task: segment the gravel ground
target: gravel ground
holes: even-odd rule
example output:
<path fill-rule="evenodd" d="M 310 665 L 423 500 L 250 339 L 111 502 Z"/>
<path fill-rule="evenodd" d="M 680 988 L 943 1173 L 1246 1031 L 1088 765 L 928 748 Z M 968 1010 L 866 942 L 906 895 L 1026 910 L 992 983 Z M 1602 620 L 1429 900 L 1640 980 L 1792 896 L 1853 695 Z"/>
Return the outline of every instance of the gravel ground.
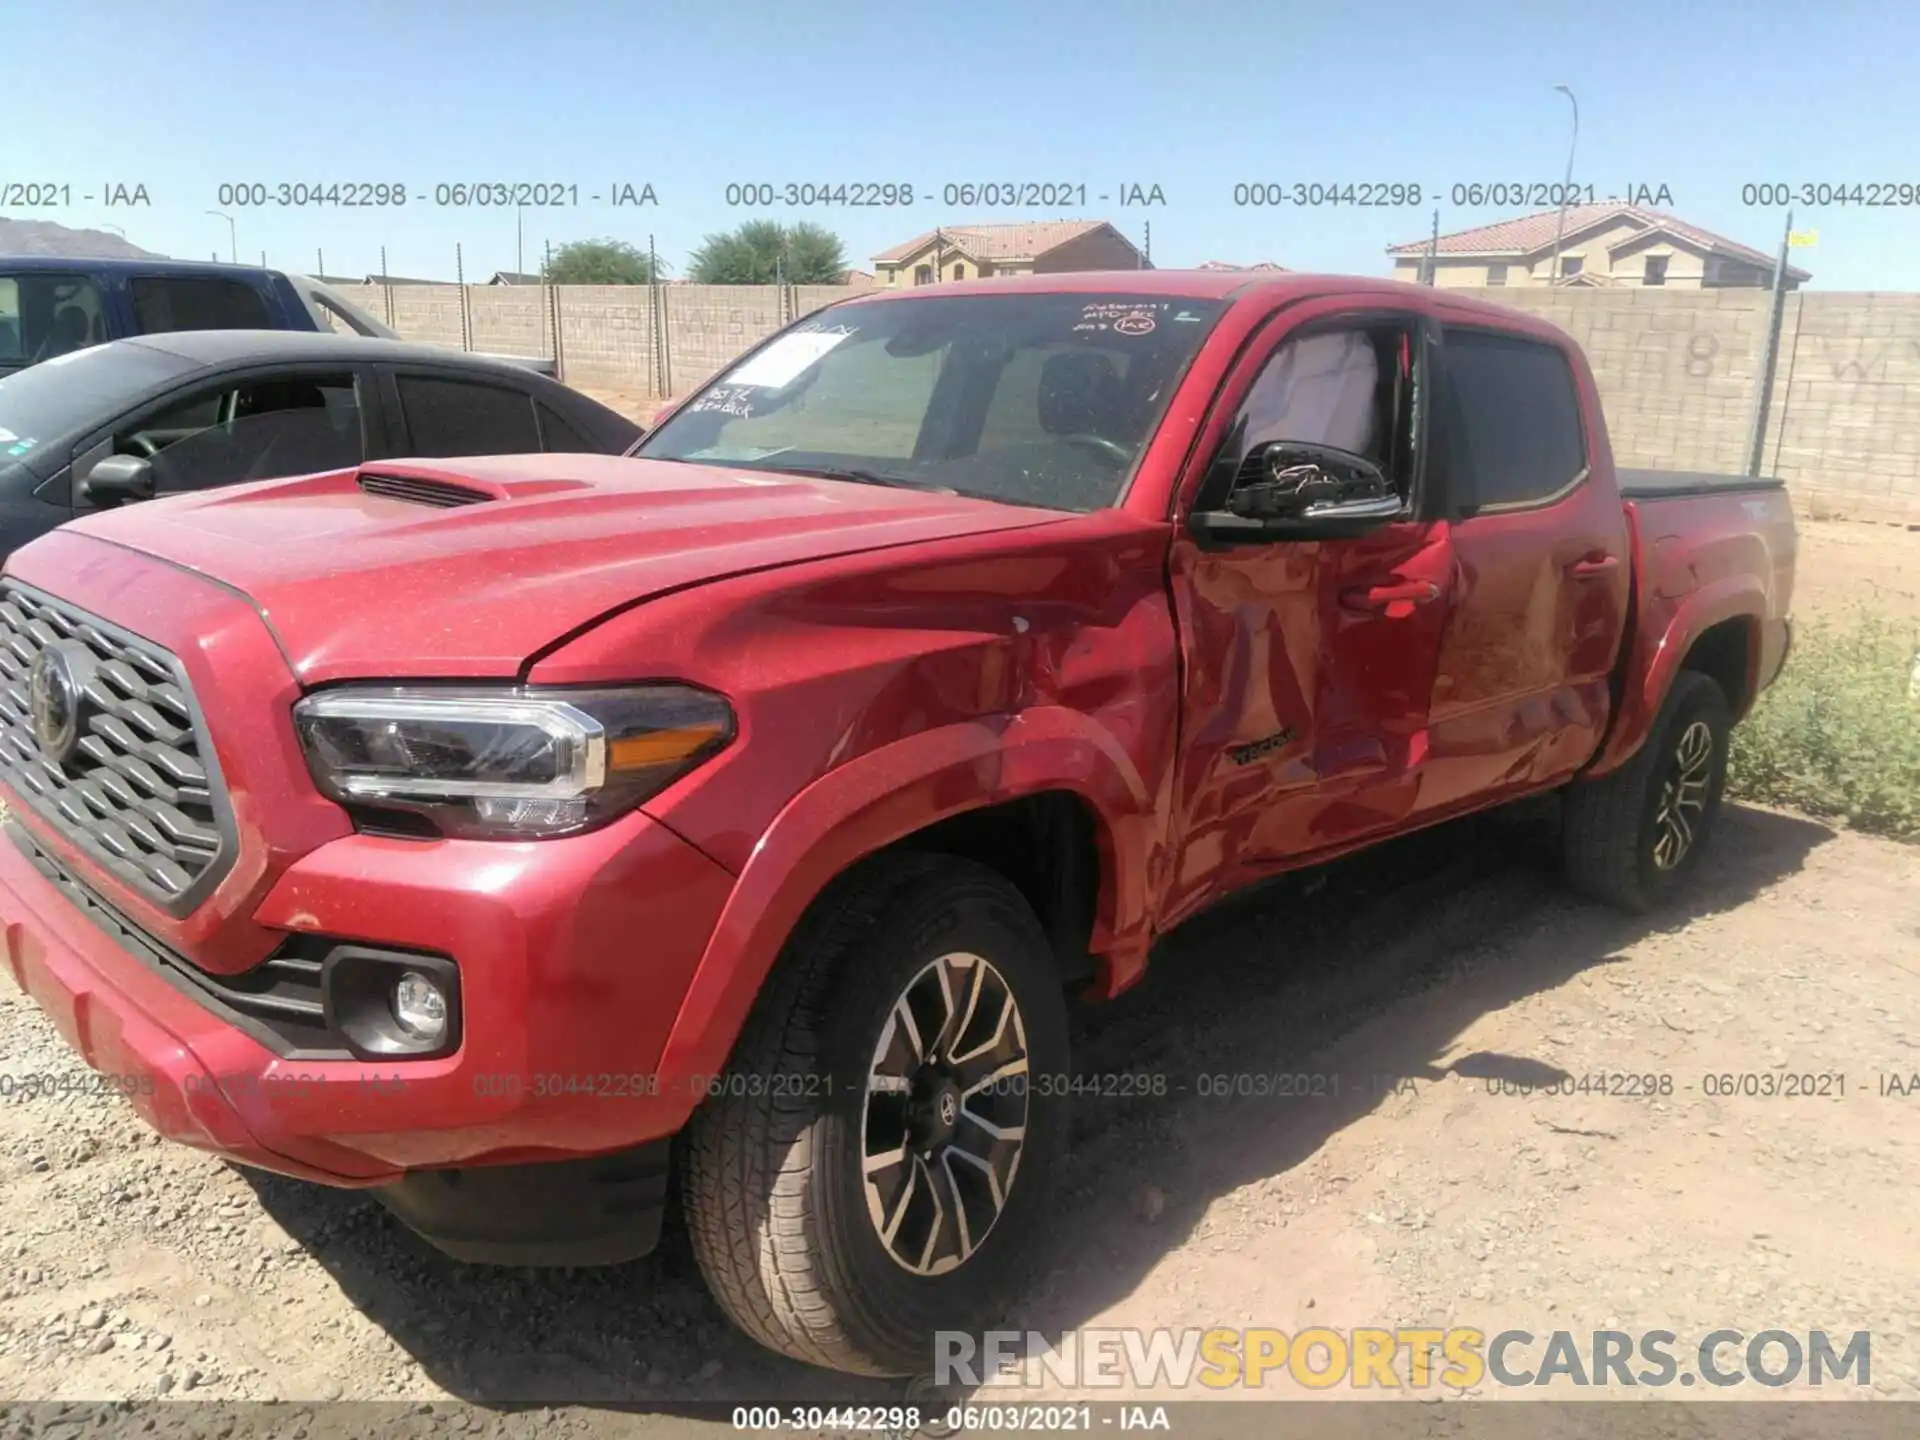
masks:
<path fill-rule="evenodd" d="M 1084 1100 L 1052 1257 L 1016 1321 L 1024 1326 L 1471 1324 L 1482 1328 L 1871 1329 L 1876 1391 L 1909 1399 L 1920 1393 L 1920 1301 L 1910 1285 L 1920 1251 L 1910 1196 L 1920 1158 L 1920 1100 L 1880 1096 L 1878 1076 L 1920 1072 L 1920 852 L 1762 810 L 1734 808 L 1686 903 L 1651 925 L 1578 904 L 1562 893 L 1547 861 L 1550 805 L 1459 823 L 1283 884 L 1174 936 L 1140 990 L 1079 1020 L 1078 1057 L 1087 1072 L 1165 1073 L 1173 1092 L 1161 1099 Z M 0 1398 L 448 1399 L 664 1409 L 695 1399 L 893 1399 L 898 1387 L 833 1378 L 763 1353 L 730 1329 L 704 1292 L 678 1233 L 643 1263 L 580 1273 L 468 1269 L 439 1257 L 363 1198 L 241 1170 L 157 1139 L 116 1099 L 0 1105 Z M 0 1069 L 17 1075 L 79 1067 L 30 1001 L 0 990 Z M 1195 1093 L 1199 1074 L 1305 1070 L 1344 1077 L 1337 1099 L 1220 1101 Z M 1702 1075 L 1782 1069 L 1846 1074 L 1846 1098 L 1709 1099 Z M 1672 1075 L 1672 1093 L 1652 1099 L 1497 1094 L 1500 1082 L 1621 1071 Z"/>

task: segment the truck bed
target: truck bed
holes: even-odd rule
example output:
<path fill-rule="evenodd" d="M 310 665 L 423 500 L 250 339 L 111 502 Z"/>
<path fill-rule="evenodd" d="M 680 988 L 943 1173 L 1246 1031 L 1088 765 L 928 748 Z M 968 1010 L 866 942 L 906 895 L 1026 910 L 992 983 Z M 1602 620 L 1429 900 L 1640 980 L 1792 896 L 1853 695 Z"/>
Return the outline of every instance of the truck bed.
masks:
<path fill-rule="evenodd" d="M 1757 477 L 1709 472 L 1675 471 L 1651 469 L 1618 469 L 1616 473 L 1619 488 L 1623 496 L 1630 499 L 1652 499 L 1691 495 L 1721 494 L 1745 491 L 1774 490 L 1783 488 L 1784 482 L 1776 477 Z"/>

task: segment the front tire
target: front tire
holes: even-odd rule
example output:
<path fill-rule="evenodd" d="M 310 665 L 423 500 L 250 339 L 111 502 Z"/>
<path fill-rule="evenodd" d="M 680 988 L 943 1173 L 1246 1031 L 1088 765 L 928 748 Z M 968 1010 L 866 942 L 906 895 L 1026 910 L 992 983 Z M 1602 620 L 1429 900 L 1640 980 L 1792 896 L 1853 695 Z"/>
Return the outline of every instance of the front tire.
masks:
<path fill-rule="evenodd" d="M 1066 1142 L 1067 1023 L 1061 982 L 1039 922 L 1014 886 L 984 865 L 948 857 L 906 854 L 871 860 L 834 884 L 797 927 L 742 1032 L 728 1074 L 690 1126 L 684 1198 L 695 1255 L 715 1297 L 736 1323 L 764 1346 L 810 1363 L 855 1373 L 898 1377 L 931 1371 L 935 1330 L 979 1331 L 998 1318 L 1023 1273 Z"/>
<path fill-rule="evenodd" d="M 1666 900 L 1683 885 L 1708 845 L 1719 813 L 1726 771 L 1731 715 L 1726 695 L 1711 676 L 1684 670 L 1676 679 L 1649 738 L 1631 760 L 1606 776 L 1573 784 L 1566 793 L 1563 826 L 1564 864 L 1569 880 L 1579 892 L 1634 913 L 1644 913 Z"/>

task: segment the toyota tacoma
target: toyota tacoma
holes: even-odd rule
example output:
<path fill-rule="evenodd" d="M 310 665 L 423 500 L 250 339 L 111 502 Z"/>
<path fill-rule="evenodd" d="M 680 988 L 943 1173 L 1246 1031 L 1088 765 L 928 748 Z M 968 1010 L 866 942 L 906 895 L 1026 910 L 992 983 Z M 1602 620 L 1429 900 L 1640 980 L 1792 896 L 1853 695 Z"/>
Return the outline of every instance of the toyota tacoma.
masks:
<path fill-rule="evenodd" d="M 1581 893 L 1639 911 L 1683 885 L 1714 831 L 1731 729 L 1785 662 L 1795 538 L 1787 493 L 1769 480 L 1616 471 L 1592 375 L 1577 345 L 1547 322 L 1443 290 L 1345 278 L 1136 272 L 1040 276 L 863 296 L 802 317 L 675 406 L 629 455 L 390 461 L 105 511 L 14 552 L 0 578 L 0 902 L 7 968 L 76 1049 L 164 1135 L 249 1166 L 373 1193 L 434 1246 L 471 1262 L 568 1265 L 626 1261 L 654 1246 L 671 1196 L 716 1299 L 752 1337 L 793 1357 L 862 1374 L 924 1373 L 933 1329 L 988 1325 L 1026 1272 L 1068 1137 L 1068 1002 L 1126 991 L 1172 927 L 1247 884 L 1496 804 L 1558 791 L 1567 875 Z"/>

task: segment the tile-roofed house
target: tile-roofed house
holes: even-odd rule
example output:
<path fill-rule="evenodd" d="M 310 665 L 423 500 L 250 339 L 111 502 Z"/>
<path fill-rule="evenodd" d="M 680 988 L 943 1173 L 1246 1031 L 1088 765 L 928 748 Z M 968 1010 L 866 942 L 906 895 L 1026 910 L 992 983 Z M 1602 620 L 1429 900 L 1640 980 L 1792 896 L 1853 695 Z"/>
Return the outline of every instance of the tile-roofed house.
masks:
<path fill-rule="evenodd" d="M 1436 258 L 1434 282 L 1442 286 L 1538 286 L 1548 284 L 1558 232 L 1560 261 L 1558 283 L 1589 286 L 1660 285 L 1677 288 L 1770 287 L 1775 257 L 1660 211 L 1620 202 L 1570 206 L 1564 212 L 1549 210 L 1439 237 L 1437 244 L 1423 239 L 1389 247 L 1397 279 L 1423 279 L 1431 245 Z M 1786 273 L 1787 288 L 1796 288 L 1812 276 L 1789 264 Z"/>
<path fill-rule="evenodd" d="M 1108 222 L 1092 220 L 1055 220 L 1051 221 L 943 226 L 872 256 L 878 285 L 924 285 L 937 280 L 975 279 L 1003 275 L 1150 268 L 1142 253 Z"/>

